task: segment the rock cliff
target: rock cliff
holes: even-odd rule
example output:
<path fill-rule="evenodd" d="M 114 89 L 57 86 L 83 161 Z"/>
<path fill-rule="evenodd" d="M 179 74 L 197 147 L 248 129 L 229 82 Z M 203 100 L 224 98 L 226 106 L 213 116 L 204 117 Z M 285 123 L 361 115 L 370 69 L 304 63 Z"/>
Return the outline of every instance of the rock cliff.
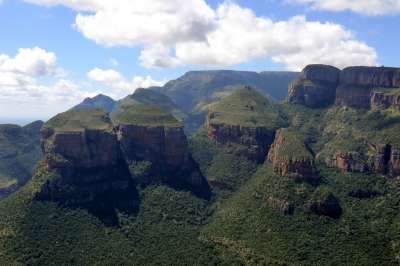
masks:
<path fill-rule="evenodd" d="M 130 177 L 128 169 L 119 146 L 117 136 L 114 132 L 110 119 L 104 110 L 96 109 L 83 109 L 76 111 L 70 111 L 58 115 L 47 122 L 42 129 L 42 147 L 44 155 L 44 163 L 49 170 L 57 173 L 57 177 L 47 181 L 38 194 L 36 199 L 55 201 L 65 206 L 86 208 L 91 212 L 110 223 L 115 223 L 115 209 L 127 212 L 133 212 L 137 204 L 134 185 Z"/>
<path fill-rule="evenodd" d="M 300 78 L 294 81 L 289 85 L 288 98 L 288 102 L 296 104 L 301 104 L 309 107 L 316 108 L 326 107 L 334 102 L 336 90 L 339 80 L 340 70 L 334 67 L 325 65 L 308 65 L 302 72 Z"/>
<path fill-rule="evenodd" d="M 210 107 L 206 122 L 206 127 L 209 138 L 214 141 L 229 147 L 252 160 L 262 163 L 264 161 L 270 146 L 272 144 L 276 130 L 285 124 L 280 113 L 274 107 L 265 97 L 250 87 L 244 87 Z"/>
<path fill-rule="evenodd" d="M 375 91 L 372 93 L 371 100 L 371 107 L 373 110 L 386 109 L 392 108 L 398 111 L 400 111 L 400 90 L 394 91 L 386 90 L 388 91 L 383 90 L 385 91 Z"/>
<path fill-rule="evenodd" d="M 400 88 L 400 68 L 374 67 L 349 67 L 341 71 L 333 67 L 324 65 L 309 65 L 303 71 L 300 78 L 291 83 L 289 87 L 288 100 L 290 103 L 301 104 L 313 108 L 317 108 L 329 106 L 335 102 L 338 105 L 359 108 L 367 108 L 374 107 L 378 105 L 387 107 L 394 106 L 398 108 L 399 102 L 399 98 L 394 95 L 390 95 L 379 93 L 373 93 L 382 88 Z"/>
<path fill-rule="evenodd" d="M 312 181 L 318 178 L 316 171 L 313 155 L 306 145 L 304 136 L 292 129 L 281 129 L 277 132 L 275 140 L 268 154 L 267 160 L 272 163 L 274 172 L 281 176 L 287 176 L 299 181 L 304 180 Z"/>
<path fill-rule="evenodd" d="M 339 171 L 343 173 L 350 172 L 364 172 L 368 171 L 368 167 L 366 163 L 365 164 L 364 156 L 357 152 L 336 152 L 331 158 L 327 158 L 325 162 L 330 167 L 335 168 Z"/>
<path fill-rule="evenodd" d="M 130 165 L 140 162 L 146 162 L 150 163 L 148 174 L 153 179 L 156 175 L 166 182 L 176 187 L 186 188 L 200 194 L 209 194 L 209 189 L 207 181 L 200 172 L 197 165 L 192 158 L 188 150 L 188 143 L 182 125 L 171 114 L 152 106 L 146 105 L 136 105 L 124 107 L 118 110 L 113 118 L 120 145 L 126 159 Z M 153 182 L 157 180 L 146 180 L 139 176 L 139 182 Z"/>

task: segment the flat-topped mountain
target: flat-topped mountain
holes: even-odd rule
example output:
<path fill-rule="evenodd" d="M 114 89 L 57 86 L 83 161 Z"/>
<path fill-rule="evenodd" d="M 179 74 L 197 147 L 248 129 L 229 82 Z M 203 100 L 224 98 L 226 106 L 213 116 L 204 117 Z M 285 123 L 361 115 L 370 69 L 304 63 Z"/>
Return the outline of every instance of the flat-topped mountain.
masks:
<path fill-rule="evenodd" d="M 214 105 L 210 106 L 207 118 L 206 125 L 209 138 L 221 144 L 232 144 L 237 145 L 237 148 L 244 148 L 243 154 L 247 154 L 248 157 L 259 162 L 263 161 L 273 140 L 275 132 L 284 122 L 279 112 L 267 98 L 260 93 L 250 87 L 243 87 Z"/>
<path fill-rule="evenodd" d="M 384 88 L 389 89 L 400 88 L 400 68 L 376 67 L 350 67 L 346 68 L 341 71 L 333 67 L 325 65 L 309 65 L 303 71 L 299 79 L 293 82 L 290 86 L 288 100 L 291 103 L 297 103 L 316 108 L 326 107 L 336 102 L 336 105 L 370 109 L 372 106 L 382 105 L 387 108 L 392 102 L 396 107 L 396 98 L 391 94 L 386 91 L 388 95 L 381 91 Z"/>
<path fill-rule="evenodd" d="M 268 95 L 276 100 L 281 100 L 285 98 L 287 93 L 287 87 L 289 82 L 297 78 L 299 74 L 296 72 L 262 72 L 260 73 L 244 71 L 217 70 L 215 71 L 195 71 L 189 72 L 177 79 L 169 82 L 164 86 L 160 88 L 153 88 L 168 96 L 186 112 L 197 111 L 201 111 L 203 106 L 220 99 L 225 95 L 229 95 L 232 91 L 240 88 L 244 86 L 250 86 L 260 91 L 266 96 Z"/>
<path fill-rule="evenodd" d="M 101 109 L 83 109 L 79 110 L 72 110 L 58 115 L 48 121 L 42 128 L 44 163 L 48 171 L 54 171 L 57 175 L 45 182 L 37 195 L 37 199 L 54 201 L 69 207 L 80 207 L 84 208 L 110 223 L 116 223 L 115 210 L 131 212 L 135 209 L 135 189 L 118 142 L 117 136 L 114 132 L 111 120 L 106 112 Z"/>
<path fill-rule="evenodd" d="M 7 195 L 25 183 L 30 178 L 37 163 L 41 159 L 42 155 L 40 147 L 40 130 L 43 124 L 43 121 L 37 121 L 22 127 L 15 125 L 0 125 L 0 199 Z"/>

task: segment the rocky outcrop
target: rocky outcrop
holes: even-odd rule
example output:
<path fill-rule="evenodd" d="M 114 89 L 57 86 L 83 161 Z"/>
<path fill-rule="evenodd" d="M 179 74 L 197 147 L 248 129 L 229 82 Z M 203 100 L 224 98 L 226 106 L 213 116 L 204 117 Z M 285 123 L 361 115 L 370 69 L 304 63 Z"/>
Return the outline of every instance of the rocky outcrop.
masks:
<path fill-rule="evenodd" d="M 400 150 L 396 148 L 392 147 L 391 150 L 389 166 L 389 172 L 390 176 L 395 177 L 396 177 L 400 176 Z"/>
<path fill-rule="evenodd" d="M 275 198 L 271 196 L 266 199 L 266 203 L 274 209 L 278 211 L 283 215 L 289 215 L 293 214 L 294 210 L 294 208 L 293 204 L 289 203 L 288 201 Z"/>
<path fill-rule="evenodd" d="M 248 159 L 256 161 L 262 163 L 265 159 L 265 157 L 272 143 L 274 138 L 275 130 L 271 130 L 264 127 L 250 127 L 238 125 L 221 124 L 213 123 L 212 120 L 214 116 L 214 113 L 209 113 L 206 124 L 207 130 L 208 135 L 210 139 L 224 145 L 235 144 L 243 145 L 246 148 L 241 151 L 241 155 L 245 155 Z"/>
<path fill-rule="evenodd" d="M 377 88 L 400 88 L 400 68 L 374 67 L 349 67 L 341 71 L 333 67 L 324 65 L 309 65 L 303 71 L 300 77 L 289 85 L 288 102 L 296 104 L 301 104 L 313 108 L 319 108 L 328 106 L 334 103 L 341 106 L 347 106 L 357 108 L 368 108 L 378 106 L 393 106 L 399 108 L 399 98 L 394 95 L 389 96 L 378 93 L 374 94 Z"/>
<path fill-rule="evenodd" d="M 337 90 L 336 103 L 337 105 L 354 107 L 357 108 L 365 108 L 367 109 L 371 107 L 372 99 L 375 88 L 389 88 L 400 87 L 399 77 L 400 69 L 396 68 L 378 67 L 348 67 L 341 71 L 340 78 L 340 84 Z"/>
<path fill-rule="evenodd" d="M 377 88 L 378 87 L 390 88 L 393 87 L 400 87 L 400 68 L 380 67 L 375 67 L 357 66 L 355 67 L 349 67 L 342 70 L 340 74 L 340 84 L 349 85 L 353 85 L 373 87 Z"/>
<path fill-rule="evenodd" d="M 157 182 L 159 179 L 175 187 L 188 189 L 197 194 L 203 196 L 210 196 L 210 192 L 208 183 L 199 170 L 198 166 L 192 158 L 189 152 L 187 139 L 184 133 L 183 126 L 170 114 L 158 109 L 152 109 L 156 107 L 147 106 L 144 113 L 140 113 L 136 107 L 132 106 L 125 109 L 121 109 L 114 118 L 115 130 L 126 161 L 132 166 L 141 162 L 146 162 L 149 168 L 146 176 L 139 176 L 137 181 L 141 183 Z M 143 121 L 139 120 L 143 117 L 147 117 Z"/>
<path fill-rule="evenodd" d="M 244 86 L 220 101 L 210 106 L 205 125 L 209 139 L 230 148 L 234 152 L 256 162 L 261 163 L 265 161 L 265 157 L 273 141 L 276 130 L 286 124 L 281 114 L 270 102 L 267 98 L 254 89 L 248 86 Z"/>
<path fill-rule="evenodd" d="M 207 190 L 208 186 L 207 182 L 200 172 L 197 165 L 192 158 L 188 151 L 188 143 L 182 127 L 155 126 L 135 125 L 121 125 L 116 125 L 116 130 L 118 135 L 118 139 L 125 156 L 128 161 L 147 161 L 151 162 L 152 168 L 150 171 L 152 174 L 161 176 L 167 182 L 173 185 L 178 186 L 182 185 L 187 187 L 196 191 Z"/>
<path fill-rule="evenodd" d="M 137 202 L 135 188 L 130 176 L 129 171 L 121 152 L 117 137 L 112 128 L 111 120 L 104 111 L 97 110 L 93 111 L 83 110 L 79 111 L 70 111 L 59 115 L 49 121 L 42 129 L 44 163 L 49 170 L 57 173 L 57 177 L 49 180 L 43 185 L 36 199 L 55 201 L 65 206 L 85 208 L 96 215 L 110 223 L 115 223 L 117 209 L 126 212 L 134 212 Z M 62 120 L 62 125 L 58 122 Z"/>
<path fill-rule="evenodd" d="M 373 92 L 371 98 L 371 107 L 373 110 L 394 108 L 399 111 L 400 111 L 400 94 L 394 94 L 382 92 Z"/>
<path fill-rule="evenodd" d="M 340 217 L 342 213 L 342 209 L 338 200 L 331 192 L 323 192 L 321 193 L 317 192 L 318 195 L 309 203 L 308 207 L 310 211 L 318 215 L 321 215 L 330 217 L 336 219 L 340 218 Z"/>
<path fill-rule="evenodd" d="M 400 176 L 400 150 L 396 147 L 392 145 L 388 144 L 379 144 L 375 145 L 370 142 L 366 142 L 372 150 L 374 155 L 373 156 L 373 168 L 374 172 L 392 177 Z"/>
<path fill-rule="evenodd" d="M 336 90 L 336 97 L 335 104 L 339 106 L 344 106 L 356 108 L 369 109 L 371 104 L 371 96 L 372 90 L 369 86 L 355 85 L 345 85 L 341 84 Z"/>
<path fill-rule="evenodd" d="M 295 104 L 301 104 L 313 108 L 321 108 L 333 104 L 335 98 L 335 94 L 339 79 L 340 70 L 334 67 L 325 65 L 308 65 L 302 72 L 300 78 L 296 80 L 289 85 L 288 102 Z"/>
<path fill-rule="evenodd" d="M 312 154 L 307 147 L 303 136 L 290 129 L 282 129 L 277 132 L 275 140 L 268 154 L 267 160 L 272 163 L 272 166 L 275 173 L 281 176 L 287 176 L 299 181 L 304 180 L 312 181 L 319 178 L 316 172 L 315 162 Z"/>
<path fill-rule="evenodd" d="M 339 152 L 334 154 L 331 158 L 327 158 L 325 162 L 329 167 L 335 168 L 339 171 L 343 173 L 350 172 L 364 172 L 368 171 L 368 166 L 365 161 L 362 155 L 357 152 Z"/>

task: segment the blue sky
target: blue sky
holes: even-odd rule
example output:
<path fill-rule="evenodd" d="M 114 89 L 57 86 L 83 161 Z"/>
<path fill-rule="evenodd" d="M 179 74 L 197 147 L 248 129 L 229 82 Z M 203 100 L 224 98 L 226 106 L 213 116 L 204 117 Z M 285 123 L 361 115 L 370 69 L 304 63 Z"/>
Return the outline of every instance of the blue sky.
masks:
<path fill-rule="evenodd" d="M 168 80 L 176 78 L 187 71 L 197 69 L 232 69 L 258 71 L 271 70 L 298 70 L 310 63 L 323 63 L 332 64 L 342 68 L 351 65 L 377 65 L 398 66 L 400 61 L 398 50 L 400 17 L 400 1 L 387 0 L 264 0 L 239 0 L 235 1 L 201 0 L 153 0 L 151 4 L 135 0 L 117 0 L 113 1 L 95 0 L 3 0 L 0 9 L 0 118 L 38 118 L 45 119 L 74 105 L 85 97 L 101 92 L 120 98 L 132 92 L 139 86 L 161 85 Z"/>

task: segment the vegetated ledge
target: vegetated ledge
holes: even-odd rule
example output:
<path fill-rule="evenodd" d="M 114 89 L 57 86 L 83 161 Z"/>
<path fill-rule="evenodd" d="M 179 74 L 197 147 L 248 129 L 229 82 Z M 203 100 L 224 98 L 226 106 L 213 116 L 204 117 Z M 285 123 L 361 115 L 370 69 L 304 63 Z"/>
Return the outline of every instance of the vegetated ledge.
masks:
<path fill-rule="evenodd" d="M 249 87 L 244 87 L 210 107 L 206 122 L 208 137 L 212 140 L 225 145 L 231 146 L 241 154 L 252 160 L 262 163 L 273 141 L 276 130 L 282 126 L 284 122 L 279 111 L 268 100 L 268 99 L 255 90 Z"/>
<path fill-rule="evenodd" d="M 278 130 L 275 140 L 268 154 L 267 160 L 272 163 L 274 172 L 281 176 L 287 176 L 299 181 L 305 180 L 308 181 L 314 181 L 318 179 L 314 158 L 313 154 L 310 151 L 305 142 L 305 136 L 294 129 L 285 128 Z"/>

